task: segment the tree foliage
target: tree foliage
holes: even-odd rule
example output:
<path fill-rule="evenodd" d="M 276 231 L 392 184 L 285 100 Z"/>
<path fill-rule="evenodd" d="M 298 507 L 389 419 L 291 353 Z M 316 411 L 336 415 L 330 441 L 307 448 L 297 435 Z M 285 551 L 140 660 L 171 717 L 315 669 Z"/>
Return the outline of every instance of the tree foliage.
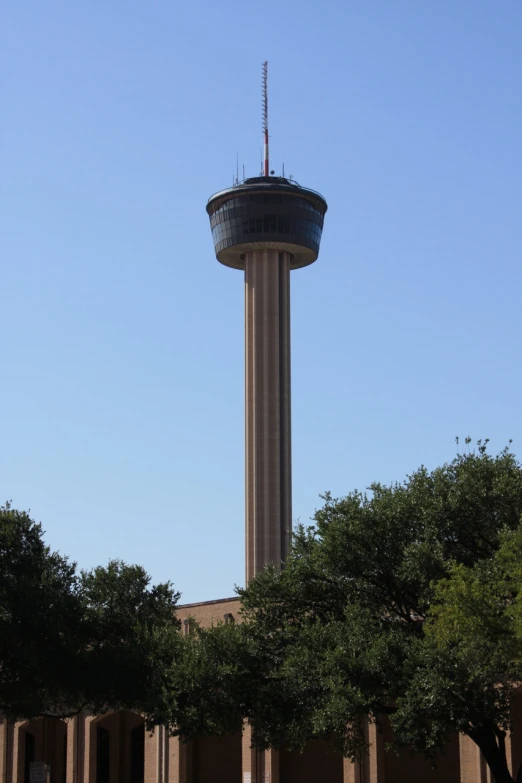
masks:
<path fill-rule="evenodd" d="M 174 612 L 179 597 L 169 583 L 151 586 L 149 577 L 143 568 L 115 561 L 87 572 L 78 573 L 75 565 L 44 544 L 42 526 L 34 522 L 27 513 L 15 510 L 7 504 L 0 508 L 0 711 L 12 718 L 32 718 L 42 715 L 67 716 L 85 707 L 97 713 L 110 709 L 135 709 L 149 715 L 161 694 L 179 643 L 179 625 Z"/>
<path fill-rule="evenodd" d="M 219 683 L 221 699 L 225 690 L 238 715 L 251 721 L 256 743 L 261 747 L 287 745 L 301 747 L 313 736 L 334 737 L 342 751 L 353 758 L 360 756 L 365 741 L 360 728 L 364 716 L 378 722 L 381 715 L 389 714 L 397 743 L 410 745 L 434 758 L 453 731 L 465 732 L 480 746 L 499 783 L 510 780 L 505 762 L 504 733 L 508 726 L 510 698 L 520 676 L 519 633 L 521 613 L 516 575 L 522 506 L 522 468 L 509 448 L 491 457 L 484 442 L 475 450 L 469 448 L 451 462 L 431 471 L 422 466 L 403 482 L 388 486 L 375 482 L 366 493 L 357 491 L 336 500 L 327 493 L 311 527 L 300 526 L 295 533 L 291 554 L 282 573 L 269 567 L 240 592 L 244 621 L 227 641 L 226 668 L 220 669 L 218 653 L 212 652 L 213 665 L 224 674 Z M 214 642 L 219 647 L 218 629 Z"/>
<path fill-rule="evenodd" d="M 153 586 L 149 576 L 141 566 L 125 564 L 121 561 L 110 561 L 107 567 L 98 567 L 90 571 L 81 573 L 80 588 L 83 605 L 84 639 L 82 650 L 83 671 L 79 679 L 81 687 L 78 700 L 87 705 L 95 714 L 110 709 L 129 709 L 138 711 L 147 716 L 154 708 L 165 685 L 166 677 L 172 662 L 176 660 L 180 639 L 180 624 L 175 615 L 175 610 L 179 596 L 168 582 Z"/>
<path fill-rule="evenodd" d="M 510 780 L 505 757 L 505 734 L 510 727 L 513 698 L 520 689 L 522 666 L 522 527 L 503 532 L 500 547 L 491 558 L 477 561 L 472 567 L 456 563 L 451 565 L 448 575 L 434 586 L 434 599 L 425 628 L 423 648 L 404 695 L 399 701 L 395 722 L 398 735 L 413 740 L 416 746 L 426 751 L 439 746 L 447 734 L 448 713 L 455 728 L 473 738 L 480 747 L 497 780 Z M 518 779 L 522 780 L 522 770 Z"/>
<path fill-rule="evenodd" d="M 75 678 L 75 654 L 79 646 L 82 603 L 79 584 L 74 566 L 57 553 L 51 551 L 43 542 L 41 526 L 34 523 L 26 513 L 15 510 L 7 504 L 0 508 L 0 709 L 8 715 L 30 717 L 47 711 L 53 703 L 61 701 L 68 686 Z"/>
<path fill-rule="evenodd" d="M 25 514 L 4 506 L 0 511 L 0 709 L 12 716 L 33 717 L 40 714 L 69 714 L 85 706 L 96 712 L 124 708 L 140 710 L 151 723 L 162 723 L 186 737 L 235 731 L 248 719 L 258 747 L 302 747 L 312 737 L 333 737 L 346 756 L 359 758 L 364 748 L 363 718 L 378 722 L 384 713 L 389 716 L 396 744 L 409 745 L 434 758 L 454 731 L 465 733 L 480 747 L 498 783 L 511 783 L 505 753 L 505 734 L 510 725 L 512 699 L 522 680 L 522 467 L 508 448 L 493 457 L 482 442 L 433 471 L 421 467 L 400 484 L 372 484 L 366 493 L 357 491 L 338 499 L 326 494 L 311 526 L 296 529 L 289 559 L 281 572 L 270 566 L 241 590 L 242 623 L 203 629 L 194 624 L 190 635 L 182 636 L 174 613 L 178 597 L 170 584 L 152 586 L 145 570 L 116 561 L 79 575 L 74 565 L 44 545 L 41 528 Z"/>

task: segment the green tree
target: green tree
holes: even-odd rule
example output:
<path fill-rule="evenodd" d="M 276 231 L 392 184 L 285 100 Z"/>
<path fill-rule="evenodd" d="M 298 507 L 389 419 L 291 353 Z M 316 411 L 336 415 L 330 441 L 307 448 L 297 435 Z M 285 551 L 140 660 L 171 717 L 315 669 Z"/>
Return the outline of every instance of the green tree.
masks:
<path fill-rule="evenodd" d="M 248 689 L 248 678 L 258 658 L 252 639 L 243 636 L 237 625 L 220 623 L 210 628 L 202 628 L 195 622 L 191 622 L 191 633 L 182 637 L 182 644 L 178 647 L 176 658 L 172 660 L 168 685 L 163 691 L 163 700 L 156 702 L 156 710 L 151 717 L 153 722 L 168 725 L 172 734 L 181 734 L 187 739 L 202 735 L 217 735 L 231 733 L 241 730 L 244 712 L 243 695 Z"/>
<path fill-rule="evenodd" d="M 142 567 L 115 560 L 110 562 L 107 567 L 99 567 L 81 574 L 81 594 L 83 605 L 84 642 L 82 647 L 79 701 L 97 714 L 109 709 L 128 709 L 138 711 L 148 717 L 157 707 L 181 645 L 180 623 L 175 614 L 179 593 L 175 592 L 169 582 L 151 586 L 150 577 Z"/>
<path fill-rule="evenodd" d="M 81 636 L 82 600 L 80 586 L 74 565 L 44 544 L 41 526 L 33 521 L 27 513 L 15 510 L 8 503 L 0 508 L 0 711 L 14 718 L 31 717 L 51 712 L 69 696 L 70 684 L 76 681 L 76 656 Z"/>
<path fill-rule="evenodd" d="M 69 716 L 86 707 L 96 713 L 111 709 L 135 709 L 148 716 L 161 700 L 180 643 L 179 622 L 174 614 L 179 595 L 169 583 L 152 586 L 150 578 L 143 568 L 117 561 L 78 575 L 75 564 L 53 551 L 44 543 L 42 528 L 27 513 L 15 510 L 7 504 L 0 508 L 0 711 L 12 718 L 32 718 L 43 715 Z"/>
<path fill-rule="evenodd" d="M 436 583 L 433 603 L 426 622 L 424 645 L 403 698 L 399 700 L 396 722 L 397 732 L 415 740 L 416 747 L 427 748 L 439 745 L 446 732 L 444 716 L 451 713 L 453 725 L 477 741 L 497 781 L 511 781 L 506 761 L 505 735 L 510 726 L 512 700 L 521 683 L 522 661 L 522 528 L 503 533 L 501 548 L 490 559 L 478 561 L 471 567 L 460 564 L 452 564 L 448 577 Z M 522 780 L 522 767 L 516 780 Z M 416 716 L 417 722 L 413 723 L 412 716 Z"/>
<path fill-rule="evenodd" d="M 288 745 L 301 747 L 313 736 L 334 736 L 346 756 L 358 757 L 365 742 L 360 727 L 365 715 L 376 722 L 383 713 L 389 714 L 397 743 L 408 744 L 434 757 L 452 732 L 464 732 L 478 744 L 499 783 L 509 782 L 502 736 L 509 722 L 510 687 L 516 680 L 520 660 L 513 657 L 511 644 L 504 644 L 505 659 L 490 657 L 477 674 L 470 668 L 472 629 L 465 649 L 443 632 L 445 593 L 465 569 L 486 568 L 495 560 L 507 531 L 518 531 L 522 512 L 522 467 L 508 448 L 492 457 L 480 441 L 477 450 L 460 454 L 450 463 L 430 472 L 423 466 L 398 485 L 373 484 L 366 493 L 356 491 L 339 500 L 326 495 L 312 527 L 298 527 L 288 562 L 281 574 L 269 567 L 239 593 L 243 603 L 243 622 L 228 642 L 227 676 L 219 679 L 219 691 L 253 727 L 255 742 L 262 747 Z M 219 667 L 219 656 L 214 648 L 208 668 Z M 497 647 L 504 643 L 497 637 L 498 623 L 490 632 Z"/>

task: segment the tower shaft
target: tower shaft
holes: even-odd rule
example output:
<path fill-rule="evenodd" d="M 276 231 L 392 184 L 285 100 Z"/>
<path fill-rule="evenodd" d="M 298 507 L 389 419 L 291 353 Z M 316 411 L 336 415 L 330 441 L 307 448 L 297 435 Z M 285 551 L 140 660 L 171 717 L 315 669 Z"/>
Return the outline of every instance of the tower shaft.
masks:
<path fill-rule="evenodd" d="M 279 567 L 288 554 L 291 530 L 291 433 L 290 382 L 290 275 L 291 253 L 276 249 L 256 249 L 245 252 L 245 317 L 246 465 L 246 581 L 261 571 L 269 562 Z"/>
<path fill-rule="evenodd" d="M 217 259 L 226 266 L 245 272 L 246 457 L 246 583 L 270 564 L 278 568 L 288 559 L 292 523 L 291 478 L 290 353 L 290 272 L 315 262 L 318 256 L 327 203 L 321 195 L 282 177 L 263 176 L 250 178 L 212 196 L 207 205 Z"/>

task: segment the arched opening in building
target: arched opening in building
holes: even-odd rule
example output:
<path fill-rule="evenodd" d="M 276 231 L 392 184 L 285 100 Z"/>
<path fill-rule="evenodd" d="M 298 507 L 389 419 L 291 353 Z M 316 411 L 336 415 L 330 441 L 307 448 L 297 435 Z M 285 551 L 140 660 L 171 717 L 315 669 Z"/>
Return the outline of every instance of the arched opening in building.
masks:
<path fill-rule="evenodd" d="M 96 740 L 97 744 L 96 751 L 96 783 L 109 783 L 110 779 L 110 731 L 102 726 L 97 726 L 96 731 Z"/>
<path fill-rule="evenodd" d="M 37 763 L 46 764 L 50 770 L 50 783 L 66 783 L 67 749 L 67 726 L 65 722 L 57 718 L 41 718 L 33 721 L 27 721 L 20 726 L 18 741 L 19 745 L 18 758 L 17 783 L 30 783 L 31 775 L 31 765 Z"/>
<path fill-rule="evenodd" d="M 333 748 L 332 744 L 326 740 L 313 740 L 308 743 L 303 752 L 284 749 L 280 751 L 280 783 L 314 783 L 320 780 L 328 781 L 328 783 L 343 783 L 343 756 Z"/>
<path fill-rule="evenodd" d="M 30 783 L 31 771 L 31 764 L 35 762 L 35 746 L 36 742 L 35 735 L 28 729 L 24 731 L 24 774 L 23 779 L 24 783 Z"/>
<path fill-rule="evenodd" d="M 192 783 L 215 783 L 221 781 L 228 783 L 242 783 L 242 736 L 239 732 L 233 734 L 221 736 L 201 736 L 192 741 Z"/>
<path fill-rule="evenodd" d="M 143 717 L 133 712 L 127 711 L 121 711 L 102 716 L 93 721 L 91 725 L 91 741 L 94 745 L 94 752 L 96 776 L 96 783 L 118 783 L 123 780 L 132 783 L 144 783 L 145 755 L 145 723 Z"/>
<path fill-rule="evenodd" d="M 387 750 L 384 757 L 385 775 L 386 783 L 419 783 L 422 779 L 422 783 L 460 783 L 460 768 L 459 737 L 456 733 L 446 745 L 443 752 L 436 760 L 434 766 L 423 754 L 414 753 L 407 748 L 397 751 Z M 381 719 L 383 739 L 387 745 L 392 742 L 393 734 L 388 718 L 382 715 Z"/>
<path fill-rule="evenodd" d="M 145 736 L 144 723 L 136 725 L 131 731 L 130 740 L 130 783 L 143 783 L 144 779 L 145 749 Z"/>

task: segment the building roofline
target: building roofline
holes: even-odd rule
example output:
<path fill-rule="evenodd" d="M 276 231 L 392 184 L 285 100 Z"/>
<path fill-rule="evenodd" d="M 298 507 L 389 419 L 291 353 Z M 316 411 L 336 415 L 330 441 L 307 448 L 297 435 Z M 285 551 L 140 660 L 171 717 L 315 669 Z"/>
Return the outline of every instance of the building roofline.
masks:
<path fill-rule="evenodd" d="M 175 609 L 181 609 L 207 605 L 217 604 L 236 601 L 241 599 L 237 596 L 233 597 L 196 602 L 178 605 Z"/>

